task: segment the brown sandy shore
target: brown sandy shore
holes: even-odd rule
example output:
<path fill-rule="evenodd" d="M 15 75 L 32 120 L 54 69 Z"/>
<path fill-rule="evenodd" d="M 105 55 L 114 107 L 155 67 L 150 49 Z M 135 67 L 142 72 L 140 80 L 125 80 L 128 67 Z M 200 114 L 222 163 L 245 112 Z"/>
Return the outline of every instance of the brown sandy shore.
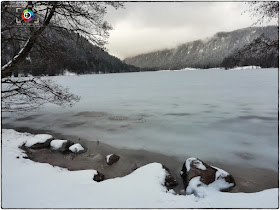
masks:
<path fill-rule="evenodd" d="M 35 150 L 31 150 L 31 154 L 28 155 L 29 158 L 37 162 L 48 163 L 54 166 L 58 166 L 72 170 L 76 170 L 95 169 L 105 175 L 105 179 L 120 177 L 130 174 L 133 170 L 149 163 L 157 162 L 161 163 L 170 169 L 172 176 L 178 181 L 179 185 L 173 189 L 178 193 L 184 188 L 182 180 L 179 173 L 183 165 L 183 161 L 180 161 L 174 157 L 163 155 L 158 153 L 140 150 L 119 149 L 103 143 L 95 141 L 89 141 L 85 139 L 81 139 L 76 136 L 64 135 L 44 130 L 34 130 L 24 127 L 15 127 L 6 124 L 1 126 L 4 129 L 14 129 L 19 132 L 26 132 L 34 134 L 38 134 L 43 133 L 50 134 L 57 139 L 67 139 L 80 144 L 86 148 L 86 152 L 78 155 L 70 153 L 64 153 L 54 152 L 48 149 Z M 260 168 L 249 168 L 232 165 L 224 165 L 220 163 L 210 162 L 206 160 L 202 160 L 209 164 L 223 169 L 232 174 L 236 182 L 236 187 L 230 192 L 258 192 L 267 189 L 279 187 L 278 180 L 278 173 L 274 171 Z M 105 161 L 105 157 L 110 154 L 116 154 L 121 157 L 118 162 L 110 166 L 107 165 Z"/>

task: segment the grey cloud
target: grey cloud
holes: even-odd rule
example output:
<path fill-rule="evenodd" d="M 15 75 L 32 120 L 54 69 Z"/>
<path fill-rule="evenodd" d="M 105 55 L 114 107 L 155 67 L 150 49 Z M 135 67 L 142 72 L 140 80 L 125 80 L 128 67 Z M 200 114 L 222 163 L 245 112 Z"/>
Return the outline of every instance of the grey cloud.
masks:
<path fill-rule="evenodd" d="M 201 39 L 211 36 L 220 31 L 228 31 L 251 26 L 254 21 L 250 17 L 249 13 L 243 13 L 250 7 L 243 2 L 127 2 L 124 9 L 115 10 L 109 9 L 106 19 L 111 23 L 114 29 L 111 33 L 107 47 L 110 53 L 122 59 L 139 54 L 166 48 L 170 48 L 185 42 Z"/>

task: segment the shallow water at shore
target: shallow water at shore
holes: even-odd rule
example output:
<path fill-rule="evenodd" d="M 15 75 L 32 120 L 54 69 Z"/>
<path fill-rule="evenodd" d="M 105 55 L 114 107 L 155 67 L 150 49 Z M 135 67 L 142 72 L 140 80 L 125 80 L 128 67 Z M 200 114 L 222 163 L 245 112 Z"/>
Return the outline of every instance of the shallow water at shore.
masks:
<path fill-rule="evenodd" d="M 86 152 L 78 155 L 69 154 L 65 154 L 57 152 L 53 152 L 49 149 L 31 150 L 31 154 L 28 155 L 31 159 L 37 162 L 48 163 L 54 166 L 58 166 L 72 170 L 78 170 L 93 169 L 97 170 L 105 175 L 105 179 L 120 177 L 130 174 L 134 170 L 149 163 L 158 162 L 169 168 L 173 177 L 177 180 L 178 184 L 174 189 L 176 193 L 181 193 L 181 190 L 184 189 L 183 183 L 179 173 L 183 165 L 184 161 L 179 160 L 175 157 L 160 154 L 143 150 L 132 150 L 116 148 L 101 142 L 94 141 L 90 141 L 80 138 L 77 136 L 65 135 L 44 130 L 35 130 L 24 127 L 14 129 L 20 132 L 27 132 L 35 134 L 46 133 L 53 135 L 54 138 L 61 139 L 67 139 L 81 144 L 86 148 Z M 236 192 L 258 192 L 267 189 L 280 187 L 278 185 L 278 173 L 271 170 L 248 167 L 250 168 L 234 165 L 229 165 L 203 160 L 209 164 L 223 169 L 232 174 L 236 182 L 236 187 L 231 192 L 235 193 Z M 106 156 L 113 153 L 120 156 L 120 160 L 111 166 L 108 166 L 105 161 Z M 102 158 L 94 159 L 94 157 L 99 154 Z"/>

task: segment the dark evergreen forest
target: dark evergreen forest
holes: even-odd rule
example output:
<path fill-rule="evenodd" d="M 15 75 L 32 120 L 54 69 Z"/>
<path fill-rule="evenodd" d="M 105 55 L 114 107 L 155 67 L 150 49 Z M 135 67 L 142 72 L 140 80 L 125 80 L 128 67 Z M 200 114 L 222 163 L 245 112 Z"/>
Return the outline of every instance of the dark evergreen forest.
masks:
<path fill-rule="evenodd" d="M 38 40 L 26 59 L 17 68 L 14 74 L 15 77 L 19 74 L 24 75 L 32 74 L 33 76 L 37 76 L 50 75 L 48 76 L 62 75 L 65 70 L 79 74 L 117 73 L 126 72 L 151 71 L 153 69 L 135 67 L 135 66 L 126 64 L 118 58 L 111 55 L 104 50 L 92 44 L 85 38 L 75 33 L 64 30 L 50 30 L 46 29 L 46 31 Z M 2 52 L 1 63 L 6 63 L 14 57 L 21 49 L 20 42 L 16 40 L 12 42 L 7 42 L 6 46 L 2 46 Z"/>

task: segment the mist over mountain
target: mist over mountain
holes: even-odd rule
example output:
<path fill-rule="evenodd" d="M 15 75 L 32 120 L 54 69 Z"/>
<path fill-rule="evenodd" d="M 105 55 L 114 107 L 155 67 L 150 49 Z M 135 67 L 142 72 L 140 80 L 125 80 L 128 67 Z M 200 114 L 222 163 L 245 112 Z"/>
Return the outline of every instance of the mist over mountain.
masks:
<path fill-rule="evenodd" d="M 226 57 L 228 59 L 239 51 L 250 45 L 261 36 L 268 40 L 278 40 L 278 28 L 275 26 L 267 26 L 265 27 L 250 27 L 229 32 L 219 32 L 207 39 L 184 43 L 175 48 L 156 51 L 124 59 L 124 62 L 128 64 L 143 68 L 168 69 L 180 69 L 188 67 L 199 68 L 221 67 L 224 60 Z M 266 67 L 270 66 L 278 66 L 278 62 L 274 61 L 278 58 L 278 49 L 269 52 L 269 56 L 263 54 L 258 56 L 255 52 L 253 56 L 258 65 Z M 271 62 L 264 64 L 259 62 L 269 58 Z M 235 65 L 240 64 L 239 60 L 236 60 Z M 253 61 L 251 57 L 247 59 L 252 63 Z M 246 64 L 243 58 L 242 64 Z M 255 43 L 256 46 L 259 43 Z"/>

